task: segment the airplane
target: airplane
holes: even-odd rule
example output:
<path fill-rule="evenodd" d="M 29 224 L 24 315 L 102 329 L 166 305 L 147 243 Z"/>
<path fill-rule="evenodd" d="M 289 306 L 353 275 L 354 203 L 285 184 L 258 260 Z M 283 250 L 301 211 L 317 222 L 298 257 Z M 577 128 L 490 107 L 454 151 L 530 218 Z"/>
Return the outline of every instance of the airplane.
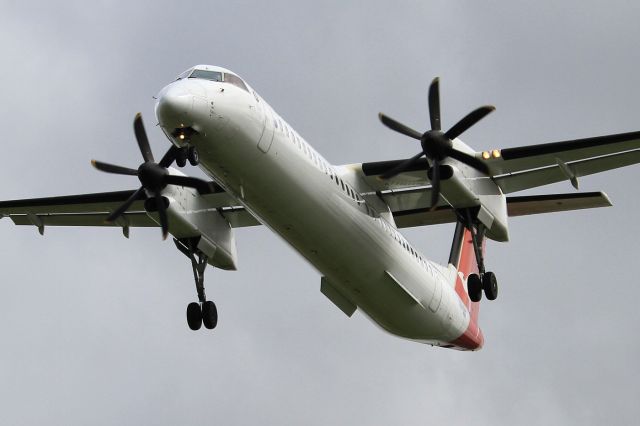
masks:
<path fill-rule="evenodd" d="M 378 117 L 385 126 L 419 142 L 416 155 L 408 159 L 340 165 L 332 165 L 317 152 L 238 74 L 219 66 L 199 65 L 187 69 L 158 93 L 155 108 L 156 121 L 172 145 L 159 160 L 152 152 L 140 113 L 134 117 L 134 133 L 143 161 L 136 169 L 93 160 L 92 165 L 101 172 L 138 177 L 140 186 L 132 190 L 6 201 L 0 202 L 0 217 L 9 217 L 15 224 L 35 226 L 42 235 L 47 226 L 117 226 L 128 239 L 131 227 L 160 227 L 164 240 L 170 233 L 176 246 L 191 262 L 198 301 L 187 304 L 187 324 L 193 330 L 216 328 L 218 320 L 217 306 L 205 295 L 204 276 L 207 265 L 229 271 L 238 268 L 234 228 L 266 225 L 321 272 L 320 291 L 349 318 L 358 309 L 392 335 L 439 347 L 473 351 L 481 349 L 485 339 L 477 321 L 481 297 L 494 301 L 499 296 L 496 275 L 485 267 L 485 244 L 488 239 L 500 242 L 509 241 L 509 217 L 612 206 L 608 196 L 600 191 L 518 196 L 511 193 L 567 180 L 577 191 L 580 177 L 640 162 L 640 132 L 636 132 L 477 152 L 458 138 L 495 108 L 489 105 L 477 108 L 444 132 L 441 124 L 439 78 L 432 80 L 428 93 L 429 129 L 421 133 L 382 113 Z M 456 223 L 447 265 L 441 265 L 424 257 L 400 232 L 401 228 Z M 178 170 L 188 163 L 203 170 L 210 180 L 191 177 Z"/>

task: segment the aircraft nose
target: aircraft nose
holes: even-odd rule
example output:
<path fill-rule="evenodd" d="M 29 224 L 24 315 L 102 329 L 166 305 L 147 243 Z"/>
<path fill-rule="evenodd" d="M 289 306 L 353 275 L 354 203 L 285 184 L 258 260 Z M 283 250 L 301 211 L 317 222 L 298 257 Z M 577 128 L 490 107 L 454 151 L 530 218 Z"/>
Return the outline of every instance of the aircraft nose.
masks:
<path fill-rule="evenodd" d="M 191 115 L 193 107 L 194 98 L 194 94 L 182 85 L 178 85 L 172 84 L 163 89 L 158 96 L 158 100 L 156 106 L 156 116 L 161 126 L 170 131 L 177 128 L 187 127 L 193 125 Z"/>

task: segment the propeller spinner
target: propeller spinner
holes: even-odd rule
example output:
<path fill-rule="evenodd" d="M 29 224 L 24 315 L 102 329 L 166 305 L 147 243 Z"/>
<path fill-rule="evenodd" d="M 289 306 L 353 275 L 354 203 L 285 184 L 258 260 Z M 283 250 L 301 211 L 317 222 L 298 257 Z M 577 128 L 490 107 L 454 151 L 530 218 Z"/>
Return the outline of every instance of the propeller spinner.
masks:
<path fill-rule="evenodd" d="M 379 118 L 385 126 L 395 131 L 420 141 L 421 147 L 421 152 L 399 164 L 381 175 L 381 179 L 389 179 L 411 168 L 421 157 L 425 156 L 431 164 L 431 176 L 432 187 L 431 210 L 436 207 L 440 193 L 440 164 L 445 158 L 450 157 L 484 173 L 488 173 L 488 169 L 485 163 L 470 155 L 453 148 L 453 140 L 459 136 L 495 109 L 495 107 L 488 105 L 480 107 L 469 113 L 446 132 L 442 132 L 441 127 L 439 91 L 439 78 L 435 77 L 432 82 L 429 89 L 428 101 L 431 130 L 421 133 L 379 112 Z"/>
<path fill-rule="evenodd" d="M 172 146 L 157 164 L 154 159 L 140 113 L 137 113 L 134 120 L 134 133 L 144 161 L 137 170 L 94 160 L 90 161 L 97 170 L 113 174 L 137 176 L 142 185 L 117 209 L 108 216 L 105 221 L 109 223 L 113 222 L 127 210 L 133 202 L 140 198 L 144 190 L 148 191 L 155 200 L 161 224 L 163 240 L 168 236 L 168 222 L 165 203 L 162 198 L 161 191 L 170 184 L 194 188 L 202 193 L 210 189 L 209 182 L 193 177 L 179 176 L 169 174 L 168 168 L 176 158 L 180 148 Z"/>

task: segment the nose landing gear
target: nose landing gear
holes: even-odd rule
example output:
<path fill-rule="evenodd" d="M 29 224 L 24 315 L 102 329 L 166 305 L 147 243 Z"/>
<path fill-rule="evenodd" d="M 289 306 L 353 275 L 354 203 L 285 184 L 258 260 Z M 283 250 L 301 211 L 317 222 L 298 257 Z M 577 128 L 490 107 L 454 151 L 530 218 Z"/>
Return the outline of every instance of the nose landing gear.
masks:
<path fill-rule="evenodd" d="M 199 155 L 197 150 L 195 146 L 188 146 L 179 149 L 176 156 L 176 163 L 178 167 L 186 167 L 187 159 L 192 166 L 197 166 L 199 163 Z"/>
<path fill-rule="evenodd" d="M 192 302 L 187 307 L 187 321 L 190 329 L 194 330 L 199 330 L 203 324 L 208 329 L 214 329 L 218 321 L 218 315 L 216 306 L 214 302 L 207 300 L 204 287 L 204 274 L 207 264 L 208 256 L 197 248 L 197 242 L 198 238 L 189 238 L 187 239 L 174 239 L 175 246 L 191 260 L 195 283 L 199 302 Z"/>

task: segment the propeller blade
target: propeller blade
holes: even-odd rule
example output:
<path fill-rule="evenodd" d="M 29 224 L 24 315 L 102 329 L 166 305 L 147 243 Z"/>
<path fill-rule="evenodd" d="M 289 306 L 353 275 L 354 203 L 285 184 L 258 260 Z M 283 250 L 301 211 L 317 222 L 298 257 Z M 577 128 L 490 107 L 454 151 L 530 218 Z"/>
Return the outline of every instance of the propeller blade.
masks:
<path fill-rule="evenodd" d="M 428 101 L 430 121 L 432 130 L 441 130 L 440 110 L 439 89 L 439 78 L 437 77 L 433 79 L 429 89 Z"/>
<path fill-rule="evenodd" d="M 132 203 L 140 198 L 140 196 L 144 189 L 145 188 L 141 187 L 133 193 L 122 205 L 108 216 L 105 220 L 106 223 L 112 223 L 130 207 Z"/>
<path fill-rule="evenodd" d="M 137 170 L 102 162 L 95 160 L 91 160 L 92 166 L 101 171 L 114 174 L 124 175 L 128 175 L 137 176 L 138 173 Z"/>
<path fill-rule="evenodd" d="M 486 174 L 489 174 L 489 169 L 487 165 L 482 161 L 472 156 L 452 148 L 446 151 L 446 155 L 455 159 Z"/>
<path fill-rule="evenodd" d="M 194 188 L 201 194 L 211 192 L 211 187 L 209 183 L 201 179 L 193 177 L 182 176 L 174 175 L 167 175 L 165 178 L 165 183 L 175 185 Z"/>
<path fill-rule="evenodd" d="M 437 159 L 434 162 L 432 169 L 432 179 L 431 202 L 430 211 L 433 211 L 437 206 L 439 200 L 440 194 L 440 165 Z"/>
<path fill-rule="evenodd" d="M 162 235 L 163 240 L 166 240 L 168 233 L 168 221 L 165 204 L 159 191 L 155 193 L 155 198 L 157 209 L 161 223 Z"/>
<path fill-rule="evenodd" d="M 490 113 L 495 110 L 494 106 L 487 105 L 479 108 L 475 110 L 468 114 L 457 123 L 445 133 L 446 137 L 451 140 L 455 139 L 483 118 Z"/>
<path fill-rule="evenodd" d="M 389 117 L 382 113 L 379 113 L 379 118 L 383 124 L 392 130 L 400 133 L 415 139 L 420 140 L 422 136 L 422 134 Z"/>
<path fill-rule="evenodd" d="M 163 167 L 166 168 L 170 166 L 176 158 L 178 153 L 180 149 L 174 145 L 172 145 L 162 158 L 158 164 Z"/>
<path fill-rule="evenodd" d="M 149 143 L 145 129 L 142 120 L 141 113 L 137 113 L 134 120 L 134 130 L 135 136 L 143 158 L 147 162 L 155 162 Z"/>
<path fill-rule="evenodd" d="M 381 179 L 386 180 L 391 178 L 409 168 L 423 156 L 426 155 L 422 152 L 402 162 L 392 169 L 384 173 L 380 177 Z"/>

